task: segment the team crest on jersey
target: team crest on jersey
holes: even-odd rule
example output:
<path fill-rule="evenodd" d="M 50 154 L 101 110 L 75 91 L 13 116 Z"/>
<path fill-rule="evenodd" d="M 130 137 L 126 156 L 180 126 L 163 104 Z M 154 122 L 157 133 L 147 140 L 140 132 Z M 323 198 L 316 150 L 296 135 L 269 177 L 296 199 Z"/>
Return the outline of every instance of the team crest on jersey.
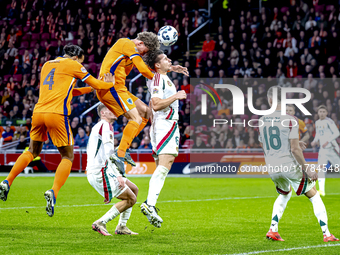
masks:
<path fill-rule="evenodd" d="M 81 70 L 83 73 L 87 73 L 87 71 L 85 67 L 82 67 Z"/>
<path fill-rule="evenodd" d="M 110 139 L 112 140 L 113 139 L 113 135 L 111 133 L 110 135 Z"/>
<path fill-rule="evenodd" d="M 138 51 L 136 47 L 135 46 L 134 48 L 137 53 Z"/>
<path fill-rule="evenodd" d="M 158 94 L 158 92 L 159 92 L 157 88 L 154 88 L 153 90 L 153 94 Z"/>
<path fill-rule="evenodd" d="M 127 102 L 131 105 L 133 104 L 133 102 L 131 98 L 130 98 L 126 100 L 128 101 Z"/>
<path fill-rule="evenodd" d="M 171 82 L 168 80 L 167 82 L 170 87 L 172 86 Z"/>

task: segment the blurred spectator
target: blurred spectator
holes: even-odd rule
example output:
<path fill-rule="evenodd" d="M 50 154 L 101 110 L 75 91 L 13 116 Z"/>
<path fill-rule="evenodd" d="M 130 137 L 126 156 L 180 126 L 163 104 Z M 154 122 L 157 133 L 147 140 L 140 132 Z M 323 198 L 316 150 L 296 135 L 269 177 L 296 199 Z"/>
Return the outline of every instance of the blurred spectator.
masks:
<path fill-rule="evenodd" d="M 16 147 L 17 150 L 24 150 L 27 146 L 28 143 L 25 136 L 24 135 L 20 135 L 20 139 L 18 145 Z"/>
<path fill-rule="evenodd" d="M 140 147 L 139 145 L 138 149 L 152 149 L 152 144 L 151 146 L 150 138 L 147 136 L 145 136 L 142 141 Z"/>
<path fill-rule="evenodd" d="M 74 143 L 75 145 L 80 147 L 81 148 L 85 148 L 87 145 L 88 140 L 88 136 L 85 133 L 84 129 L 80 127 L 79 126 L 78 133 L 75 137 L 75 143 Z"/>
<path fill-rule="evenodd" d="M 202 49 L 203 52 L 209 52 L 214 50 L 215 48 L 215 43 L 216 45 L 215 41 L 211 39 L 210 34 L 206 34 L 205 37 L 206 40 L 204 41 Z"/>

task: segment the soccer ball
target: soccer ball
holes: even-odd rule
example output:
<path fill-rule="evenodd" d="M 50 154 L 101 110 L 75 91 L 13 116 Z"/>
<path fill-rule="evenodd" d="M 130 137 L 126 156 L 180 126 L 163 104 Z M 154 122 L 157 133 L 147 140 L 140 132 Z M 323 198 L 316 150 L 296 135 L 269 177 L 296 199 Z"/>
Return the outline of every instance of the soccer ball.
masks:
<path fill-rule="evenodd" d="M 159 31 L 157 37 L 158 35 L 159 42 L 166 46 L 171 46 L 175 44 L 178 38 L 178 33 L 176 29 L 174 27 L 170 26 L 166 25 L 168 26 L 163 26 Z"/>

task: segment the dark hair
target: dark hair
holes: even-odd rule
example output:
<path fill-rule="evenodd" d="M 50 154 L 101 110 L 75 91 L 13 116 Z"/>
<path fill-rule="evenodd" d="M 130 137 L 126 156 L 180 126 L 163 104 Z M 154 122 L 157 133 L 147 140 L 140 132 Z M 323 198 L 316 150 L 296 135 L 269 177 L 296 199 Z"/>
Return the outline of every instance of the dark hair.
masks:
<path fill-rule="evenodd" d="M 84 50 L 80 47 L 77 45 L 67 44 L 69 45 L 65 45 L 63 49 L 64 53 L 65 54 L 66 54 L 71 57 L 76 56 L 79 58 L 81 58 L 84 54 Z"/>
<path fill-rule="evenodd" d="M 164 54 L 163 50 L 157 49 L 153 51 L 149 51 L 147 54 L 145 61 L 150 68 L 154 70 L 155 70 L 155 64 L 159 62 L 160 60 L 160 55 Z"/>

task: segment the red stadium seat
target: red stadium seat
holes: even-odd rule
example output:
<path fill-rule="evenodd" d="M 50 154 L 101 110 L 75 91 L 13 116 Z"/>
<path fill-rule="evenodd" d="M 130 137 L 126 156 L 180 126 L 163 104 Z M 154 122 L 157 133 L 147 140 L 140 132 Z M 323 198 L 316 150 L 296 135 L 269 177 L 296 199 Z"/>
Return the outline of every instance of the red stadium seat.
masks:
<path fill-rule="evenodd" d="M 259 119 L 259 116 L 257 115 L 253 115 L 252 114 L 251 119 Z"/>
<path fill-rule="evenodd" d="M 201 127 L 203 131 L 207 131 L 208 130 L 206 125 L 202 125 L 199 127 Z"/>
<path fill-rule="evenodd" d="M 333 9 L 334 9 L 334 5 L 327 5 L 326 7 L 326 11 L 329 12 Z"/>
<path fill-rule="evenodd" d="M 27 26 L 23 28 L 23 32 L 24 34 L 28 32 L 30 29 L 31 28 Z"/>
<path fill-rule="evenodd" d="M 31 40 L 36 41 L 40 40 L 40 34 L 38 33 L 32 33 L 31 38 Z"/>
<path fill-rule="evenodd" d="M 245 120 L 248 121 L 249 120 L 249 116 L 247 115 L 242 115 L 240 116 L 241 120 Z"/>
<path fill-rule="evenodd" d="M 31 39 L 31 35 L 29 34 L 27 34 L 22 37 L 22 41 L 30 41 Z"/>
<path fill-rule="evenodd" d="M 325 7 L 325 5 L 324 4 L 320 5 L 316 5 L 315 8 L 315 12 L 320 12 L 318 13 L 322 12 L 321 13 L 324 11 Z"/>
<path fill-rule="evenodd" d="M 289 7 L 282 7 L 281 10 L 282 13 L 286 13 L 289 9 Z"/>
<path fill-rule="evenodd" d="M 48 33 L 43 33 L 41 36 L 41 40 L 49 40 L 50 38 L 50 34 Z"/>
<path fill-rule="evenodd" d="M 13 76 L 11 75 L 5 75 L 4 78 L 4 82 L 8 82 L 9 78 Z"/>
<path fill-rule="evenodd" d="M 22 41 L 19 48 L 27 49 L 29 46 L 29 42 L 26 41 Z"/>
<path fill-rule="evenodd" d="M 101 63 L 97 63 L 97 70 L 99 71 L 101 67 Z"/>
<path fill-rule="evenodd" d="M 89 55 L 88 58 L 88 63 L 93 63 L 94 61 L 95 55 L 93 54 L 91 55 Z"/>
<path fill-rule="evenodd" d="M 13 75 L 13 81 L 16 82 L 21 82 L 22 80 L 22 74 L 15 74 L 17 75 Z"/>
<path fill-rule="evenodd" d="M 202 52 L 201 58 L 203 58 L 201 59 L 205 61 L 207 57 L 207 52 Z"/>
<path fill-rule="evenodd" d="M 13 19 L 9 21 L 9 25 L 14 25 L 16 20 L 17 19 Z"/>
<path fill-rule="evenodd" d="M 55 32 L 51 33 L 51 39 L 55 39 L 55 33 L 53 33 Z"/>
<path fill-rule="evenodd" d="M 23 48 L 22 47 L 19 51 L 19 55 L 24 55 L 25 49 Z"/>
<path fill-rule="evenodd" d="M 53 40 L 50 42 L 52 48 L 53 47 L 57 47 L 58 45 L 58 41 L 57 40 Z"/>
<path fill-rule="evenodd" d="M 209 136 L 205 134 L 201 134 L 198 136 L 200 136 L 203 142 L 207 145 L 208 144 L 208 140 Z"/>
<path fill-rule="evenodd" d="M 30 44 L 30 48 L 35 48 L 35 46 L 37 42 L 38 41 L 31 41 Z"/>

